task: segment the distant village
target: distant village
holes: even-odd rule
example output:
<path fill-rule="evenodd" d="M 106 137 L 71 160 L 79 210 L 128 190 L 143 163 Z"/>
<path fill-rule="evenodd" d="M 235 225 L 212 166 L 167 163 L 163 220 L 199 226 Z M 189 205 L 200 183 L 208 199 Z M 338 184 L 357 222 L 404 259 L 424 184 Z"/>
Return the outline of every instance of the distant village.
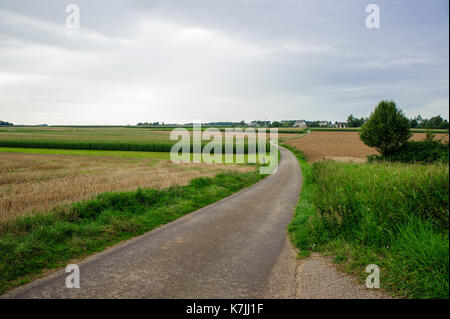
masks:
<path fill-rule="evenodd" d="M 300 128 L 315 127 L 344 128 L 348 127 L 348 122 L 344 122 L 318 121 L 296 120 L 269 121 L 256 120 L 255 121 L 247 122 L 243 121 L 239 122 L 218 122 L 200 123 L 204 126 L 217 126 L 240 127 L 293 127 Z M 195 123 L 174 124 L 155 122 L 145 122 L 143 123 L 137 123 L 137 126 L 191 126 Z M 361 125 L 364 123 L 362 121 Z"/>
<path fill-rule="evenodd" d="M 287 128 L 291 127 L 296 128 L 353 128 L 362 127 L 368 118 L 363 118 L 365 117 L 358 118 L 350 114 L 345 122 L 335 121 L 336 122 L 319 120 L 314 121 L 302 120 L 287 120 L 277 121 L 257 120 L 249 122 L 242 121 L 240 122 L 218 122 L 200 123 L 204 126 L 216 126 L 239 127 L 268 127 Z M 440 115 L 434 116 L 428 119 L 419 115 L 409 119 L 410 128 L 427 129 L 425 128 L 436 129 L 449 129 L 449 121 L 441 116 Z M 195 123 L 176 124 L 172 124 L 156 122 L 147 122 L 143 123 L 137 123 L 137 126 L 191 126 Z"/>

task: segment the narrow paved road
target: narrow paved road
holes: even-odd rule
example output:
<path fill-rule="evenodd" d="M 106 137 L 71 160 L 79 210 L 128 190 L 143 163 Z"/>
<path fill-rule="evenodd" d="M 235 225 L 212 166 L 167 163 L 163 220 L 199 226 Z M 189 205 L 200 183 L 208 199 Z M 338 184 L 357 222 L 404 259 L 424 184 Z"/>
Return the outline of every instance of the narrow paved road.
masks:
<path fill-rule="evenodd" d="M 281 296 L 288 297 L 284 290 L 292 291 L 295 285 L 295 260 L 287 247 L 286 228 L 292 216 L 299 194 L 302 180 L 298 162 L 291 152 L 281 148 L 281 160 L 277 172 L 251 187 L 141 236 L 90 257 L 80 263 L 80 288 L 69 289 L 65 287 L 66 273 L 62 270 L 12 291 L 3 297 L 12 298 L 250 298 L 265 297 L 270 290 L 270 296 Z"/>

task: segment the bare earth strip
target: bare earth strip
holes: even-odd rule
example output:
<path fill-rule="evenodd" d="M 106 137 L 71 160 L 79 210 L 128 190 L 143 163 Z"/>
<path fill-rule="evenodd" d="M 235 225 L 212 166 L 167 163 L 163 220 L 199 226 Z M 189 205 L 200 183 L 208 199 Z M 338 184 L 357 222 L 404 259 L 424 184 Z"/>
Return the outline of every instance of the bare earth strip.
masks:
<path fill-rule="evenodd" d="M 7 298 L 253 298 L 264 297 L 305 298 L 318 296 L 324 298 L 336 295 L 330 293 L 329 284 L 355 289 L 355 281 L 348 287 L 348 278 L 340 276 L 329 276 L 330 269 L 335 270 L 331 264 L 327 269 L 314 267 L 309 271 L 298 267 L 295 257 L 296 252 L 286 238 L 286 227 L 290 221 L 297 202 L 302 180 L 297 158 L 287 150 L 281 149 L 282 158 L 277 172 L 251 187 L 141 236 L 91 257 L 80 263 L 81 286 L 78 290 L 65 288 L 66 273 L 62 270 L 18 288 L 3 296 Z M 349 293 L 342 296 L 370 297 L 367 291 L 362 290 L 358 295 Z M 317 279 L 316 283 L 308 284 L 310 276 Z"/>

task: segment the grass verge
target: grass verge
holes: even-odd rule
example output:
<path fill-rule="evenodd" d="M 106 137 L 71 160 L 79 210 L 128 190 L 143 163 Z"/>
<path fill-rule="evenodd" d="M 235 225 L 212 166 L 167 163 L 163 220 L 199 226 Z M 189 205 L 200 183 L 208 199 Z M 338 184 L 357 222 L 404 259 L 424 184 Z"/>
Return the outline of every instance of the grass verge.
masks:
<path fill-rule="evenodd" d="M 63 266 L 72 259 L 77 259 L 102 250 L 121 241 L 144 233 L 228 196 L 259 181 L 264 176 L 255 171 L 248 173 L 240 173 L 220 174 L 212 178 L 197 178 L 192 180 L 189 185 L 172 187 L 163 190 L 143 189 L 127 192 L 104 193 L 91 200 L 75 203 L 66 209 L 59 209 L 47 214 L 40 214 L 30 217 L 23 217 L 0 224 L 0 293 L 31 280 L 45 271 Z"/>
<path fill-rule="evenodd" d="M 377 264 L 381 271 L 381 287 L 394 295 L 409 298 L 449 298 L 449 175 L 448 166 L 439 164 L 429 165 L 390 163 L 353 164 L 328 161 L 309 164 L 300 151 L 287 145 L 283 145 L 297 155 L 303 174 L 303 184 L 301 196 L 292 221 L 288 228 L 291 240 L 302 251 L 316 251 L 335 256 L 334 261 L 341 269 L 358 276 L 363 283 L 366 277 L 365 268 L 368 264 Z"/>

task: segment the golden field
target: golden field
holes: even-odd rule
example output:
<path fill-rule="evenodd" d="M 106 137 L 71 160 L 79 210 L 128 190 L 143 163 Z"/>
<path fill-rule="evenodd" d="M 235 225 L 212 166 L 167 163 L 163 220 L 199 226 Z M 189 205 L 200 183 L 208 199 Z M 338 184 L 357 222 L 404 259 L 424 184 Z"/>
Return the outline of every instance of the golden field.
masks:
<path fill-rule="evenodd" d="M 91 198 L 98 194 L 105 192 L 134 190 L 139 187 L 160 189 L 171 186 L 188 184 L 191 179 L 198 177 L 211 177 L 222 172 L 247 172 L 255 169 L 255 166 L 234 165 L 226 164 L 175 164 L 170 161 L 162 160 L 121 158 L 117 157 L 84 156 L 4 153 L 0 152 L 0 221 L 37 212 L 43 212 L 48 211 L 57 206 Z"/>

